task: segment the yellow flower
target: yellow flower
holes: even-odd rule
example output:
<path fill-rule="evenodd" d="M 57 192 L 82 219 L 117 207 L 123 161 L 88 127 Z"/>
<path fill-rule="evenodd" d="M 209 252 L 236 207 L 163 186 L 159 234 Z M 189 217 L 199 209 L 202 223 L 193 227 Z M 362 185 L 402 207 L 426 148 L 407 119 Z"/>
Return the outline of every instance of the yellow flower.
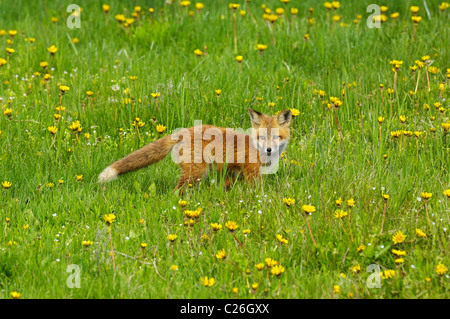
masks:
<path fill-rule="evenodd" d="M 214 91 L 218 96 L 220 96 L 222 92 L 222 90 L 218 89 Z"/>
<path fill-rule="evenodd" d="M 290 13 L 295 16 L 296 15 L 298 14 L 298 9 L 296 8 L 291 8 Z"/>
<path fill-rule="evenodd" d="M 214 285 L 215 283 L 215 279 L 211 277 L 212 278 L 208 278 L 206 275 L 205 277 L 201 277 L 200 281 L 201 281 L 202 284 L 206 287 L 210 287 Z"/>
<path fill-rule="evenodd" d="M 291 198 L 283 198 L 283 203 L 287 205 L 287 206 L 291 206 L 291 205 L 295 204 L 295 199 Z"/>
<path fill-rule="evenodd" d="M 361 271 L 361 267 L 360 264 L 358 264 L 354 266 L 351 268 L 351 271 L 354 273 L 360 272 Z"/>
<path fill-rule="evenodd" d="M 14 299 L 19 299 L 22 295 L 23 294 L 16 292 L 18 291 L 14 291 L 10 293 L 10 296 Z"/>
<path fill-rule="evenodd" d="M 115 14 L 115 19 L 117 20 L 119 24 L 125 21 L 126 19 L 126 17 L 122 14 L 117 14 L 116 16 Z"/>
<path fill-rule="evenodd" d="M 445 196 L 448 196 L 446 197 L 450 199 L 450 189 L 446 189 L 448 190 L 444 190 L 443 193 Z"/>
<path fill-rule="evenodd" d="M 347 200 L 347 206 L 352 207 L 356 206 L 355 205 L 355 201 L 352 197 L 351 199 Z"/>
<path fill-rule="evenodd" d="M 110 9 L 110 5 L 104 4 L 103 3 L 102 8 L 105 13 L 108 13 Z"/>
<path fill-rule="evenodd" d="M 3 112 L 3 114 L 9 117 L 12 115 L 12 109 L 10 108 L 6 108 Z"/>
<path fill-rule="evenodd" d="M 83 179 L 83 175 L 76 175 L 76 179 L 77 181 L 81 181 Z"/>
<path fill-rule="evenodd" d="M 284 238 L 283 237 L 282 235 L 278 234 L 277 233 L 276 237 L 279 242 L 283 244 L 288 244 L 288 240 Z"/>
<path fill-rule="evenodd" d="M 391 279 L 395 277 L 396 275 L 396 271 L 394 270 L 386 270 L 382 272 L 380 272 L 380 275 L 383 280 L 384 279 Z"/>
<path fill-rule="evenodd" d="M 202 56 L 203 54 L 203 53 L 200 49 L 196 49 L 195 51 L 194 49 L 194 54 L 197 56 Z"/>
<path fill-rule="evenodd" d="M 2 185 L 4 189 L 9 189 L 12 185 L 12 183 L 8 181 L 3 181 L 1 185 Z"/>
<path fill-rule="evenodd" d="M 62 86 L 59 86 L 61 93 L 63 93 L 63 94 L 71 89 L 67 86 L 60 85 Z"/>
<path fill-rule="evenodd" d="M 285 14 L 284 13 L 284 9 L 282 8 L 278 8 L 275 10 L 276 14 L 281 15 Z"/>
<path fill-rule="evenodd" d="M 224 249 L 220 250 L 219 250 L 216 255 L 216 258 L 221 259 L 225 259 L 226 257 L 226 253 Z"/>
<path fill-rule="evenodd" d="M 411 5 L 410 10 L 413 14 L 417 14 L 417 12 L 418 12 L 420 8 L 417 6 L 412 6 Z"/>
<path fill-rule="evenodd" d="M 195 4 L 196 9 L 200 11 L 201 10 L 204 8 L 204 4 L 199 2 Z"/>
<path fill-rule="evenodd" d="M 276 266 L 272 267 L 270 271 L 272 275 L 279 276 L 283 273 L 284 273 L 285 269 L 283 266 L 279 265 L 274 265 Z"/>
<path fill-rule="evenodd" d="M 343 201 L 341 198 L 338 198 L 335 202 L 335 203 L 337 206 L 341 206 L 341 205 Z"/>
<path fill-rule="evenodd" d="M 210 225 L 213 231 L 216 232 L 221 230 L 222 229 L 222 225 L 217 223 L 211 223 Z"/>
<path fill-rule="evenodd" d="M 225 227 L 231 232 L 233 232 L 238 228 L 238 224 L 236 222 L 232 221 L 228 221 L 225 223 Z"/>
<path fill-rule="evenodd" d="M 108 226 L 109 226 L 114 222 L 116 217 L 115 214 L 111 213 L 110 214 L 106 214 L 104 215 L 104 219 L 107 225 Z"/>
<path fill-rule="evenodd" d="M 390 196 L 391 195 L 386 194 L 382 194 L 383 200 L 385 201 L 389 200 Z"/>
<path fill-rule="evenodd" d="M 426 200 L 426 201 L 430 199 L 432 197 L 432 193 L 424 192 L 422 192 L 421 195 L 422 199 Z"/>
<path fill-rule="evenodd" d="M 268 268 L 271 268 L 277 265 L 278 265 L 278 261 L 274 260 L 270 258 L 265 258 L 265 260 L 264 260 Z"/>
<path fill-rule="evenodd" d="M 407 236 L 403 234 L 401 230 L 399 230 L 392 238 L 393 243 L 396 244 L 402 243 L 406 238 Z"/>
<path fill-rule="evenodd" d="M 143 250 L 144 249 L 149 245 L 146 243 L 141 243 L 140 246 Z"/>
<path fill-rule="evenodd" d="M 264 269 L 265 265 L 264 263 L 259 263 L 254 266 L 258 269 L 256 270 L 260 270 Z"/>
<path fill-rule="evenodd" d="M 435 268 L 436 273 L 441 276 L 445 274 L 448 270 L 448 268 L 443 264 L 438 264 Z"/>
<path fill-rule="evenodd" d="M 428 69 L 429 72 L 433 74 L 438 74 L 440 71 L 440 69 L 434 66 L 430 66 Z"/>
<path fill-rule="evenodd" d="M 394 255 L 399 256 L 404 256 L 406 255 L 406 251 L 404 251 L 393 249 L 392 252 Z"/>
<path fill-rule="evenodd" d="M 340 209 L 338 209 L 337 211 L 336 209 L 335 215 L 334 215 L 336 219 L 342 218 L 341 219 L 347 216 L 348 214 L 347 212 Z"/>
<path fill-rule="evenodd" d="M 259 51 L 261 52 L 267 49 L 268 46 L 264 44 L 257 44 L 256 46 Z"/>
<path fill-rule="evenodd" d="M 82 241 L 82 246 L 86 247 L 86 248 L 92 245 L 93 243 L 94 242 L 87 240 L 89 241 Z"/>
<path fill-rule="evenodd" d="M 341 289 L 339 285 L 334 285 L 333 288 L 333 293 L 338 294 L 342 293 L 341 292 Z"/>
<path fill-rule="evenodd" d="M 361 245 L 357 248 L 357 252 L 359 252 L 363 251 L 366 247 L 365 245 Z"/>
<path fill-rule="evenodd" d="M 402 123 L 404 123 L 406 121 L 407 117 L 403 115 L 400 115 L 399 118 Z"/>
<path fill-rule="evenodd" d="M 304 205 L 303 204 L 302 209 L 306 214 L 310 214 L 316 211 L 316 208 L 314 206 L 310 205 Z"/>
<path fill-rule="evenodd" d="M 169 241 L 173 243 L 178 237 L 177 235 L 173 234 L 169 234 L 167 238 Z"/>
<path fill-rule="evenodd" d="M 52 45 L 46 49 L 53 55 L 57 52 L 58 48 L 54 45 Z"/>
<path fill-rule="evenodd" d="M 181 200 L 177 203 L 181 206 L 179 207 L 185 207 L 187 205 L 187 201 L 183 200 Z"/>
<path fill-rule="evenodd" d="M 300 113 L 301 112 L 297 109 L 293 108 L 290 109 L 292 116 L 293 117 L 295 117 L 299 115 Z"/>
<path fill-rule="evenodd" d="M 160 93 L 158 92 L 154 93 L 151 93 L 151 96 L 156 99 L 160 96 Z"/>
<path fill-rule="evenodd" d="M 5 59 L 1 58 L 0 59 L 0 67 L 6 64 L 7 62 Z"/>
<path fill-rule="evenodd" d="M 389 63 L 394 66 L 394 70 L 398 70 L 401 66 L 403 63 L 403 61 L 395 60 L 395 59 L 389 62 Z"/>
<path fill-rule="evenodd" d="M 234 287 L 233 289 L 232 287 L 232 293 L 237 294 L 238 294 L 239 290 L 238 287 Z"/>
<path fill-rule="evenodd" d="M 333 8 L 334 10 L 335 8 L 335 10 L 340 8 L 340 2 L 338 1 L 332 1 L 331 4 Z"/>
<path fill-rule="evenodd" d="M 156 126 L 156 130 L 160 133 L 161 133 L 165 131 L 167 127 L 163 125 L 159 124 Z"/>
<path fill-rule="evenodd" d="M 422 17 L 418 16 L 414 16 L 412 17 L 411 18 L 413 23 L 417 24 L 421 22 L 420 21 L 422 20 Z"/>
<path fill-rule="evenodd" d="M 236 56 L 236 61 L 240 63 L 243 61 L 243 56 L 239 55 L 240 56 Z"/>
<path fill-rule="evenodd" d="M 427 234 L 420 229 L 417 229 L 416 227 L 416 235 L 421 238 L 426 238 L 427 236 Z"/>
<path fill-rule="evenodd" d="M 332 17 L 332 21 L 336 22 L 340 21 L 341 17 L 338 15 L 333 15 Z"/>
<path fill-rule="evenodd" d="M 380 125 L 381 124 L 382 124 L 385 119 L 385 118 L 381 116 L 380 115 L 377 119 Z"/>
<path fill-rule="evenodd" d="M 402 258 L 398 258 L 400 259 L 395 259 L 395 263 L 397 264 L 401 264 L 404 263 L 405 260 Z"/>
<path fill-rule="evenodd" d="M 57 133 L 56 132 L 58 131 L 58 128 L 54 126 L 51 126 L 46 129 L 53 135 Z"/>

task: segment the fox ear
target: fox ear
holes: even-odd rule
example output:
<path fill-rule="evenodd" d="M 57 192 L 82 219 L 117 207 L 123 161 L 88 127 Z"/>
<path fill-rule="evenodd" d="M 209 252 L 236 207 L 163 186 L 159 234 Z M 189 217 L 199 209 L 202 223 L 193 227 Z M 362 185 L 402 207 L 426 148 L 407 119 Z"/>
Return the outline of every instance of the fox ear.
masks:
<path fill-rule="evenodd" d="M 262 113 L 261 113 L 250 108 L 248 108 L 248 110 L 252 124 L 253 127 L 259 127 L 261 124 L 261 119 Z"/>
<path fill-rule="evenodd" d="M 282 127 L 289 127 L 292 117 L 292 112 L 288 109 L 283 111 L 282 111 L 277 115 L 276 116 L 277 123 Z"/>

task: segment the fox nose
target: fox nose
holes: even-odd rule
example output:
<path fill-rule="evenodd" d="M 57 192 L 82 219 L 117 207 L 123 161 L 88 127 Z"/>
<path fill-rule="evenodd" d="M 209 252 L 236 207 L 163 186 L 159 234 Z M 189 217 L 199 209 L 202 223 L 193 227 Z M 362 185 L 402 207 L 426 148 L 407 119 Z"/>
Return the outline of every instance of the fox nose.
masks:
<path fill-rule="evenodd" d="M 270 153 L 271 153 L 272 149 L 271 148 L 267 148 L 267 152 Z"/>

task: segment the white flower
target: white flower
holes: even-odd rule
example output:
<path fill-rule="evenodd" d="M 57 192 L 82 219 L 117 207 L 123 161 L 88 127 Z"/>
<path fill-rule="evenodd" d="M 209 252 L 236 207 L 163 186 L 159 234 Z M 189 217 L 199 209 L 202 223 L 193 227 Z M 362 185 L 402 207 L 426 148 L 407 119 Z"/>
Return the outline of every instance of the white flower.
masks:
<path fill-rule="evenodd" d="M 116 84 L 115 84 L 111 86 L 111 89 L 114 91 L 118 91 L 120 89 L 118 85 Z"/>

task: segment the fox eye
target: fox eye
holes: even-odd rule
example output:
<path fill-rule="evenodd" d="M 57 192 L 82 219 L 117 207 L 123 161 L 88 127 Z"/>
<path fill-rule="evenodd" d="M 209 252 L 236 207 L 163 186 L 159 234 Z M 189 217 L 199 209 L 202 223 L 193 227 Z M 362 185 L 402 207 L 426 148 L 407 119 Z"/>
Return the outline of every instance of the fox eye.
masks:
<path fill-rule="evenodd" d="M 259 136 L 260 141 L 261 140 L 265 140 L 265 136 Z"/>
<path fill-rule="evenodd" d="M 274 135 L 273 138 L 275 140 L 280 138 L 280 136 L 276 135 Z"/>

